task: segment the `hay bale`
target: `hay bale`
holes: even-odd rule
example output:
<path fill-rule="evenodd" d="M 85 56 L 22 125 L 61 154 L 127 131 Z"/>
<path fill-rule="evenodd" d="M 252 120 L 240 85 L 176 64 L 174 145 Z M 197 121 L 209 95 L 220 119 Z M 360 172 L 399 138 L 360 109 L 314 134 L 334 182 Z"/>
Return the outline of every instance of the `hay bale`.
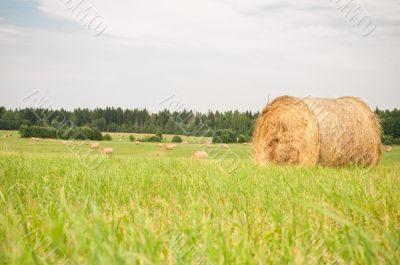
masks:
<path fill-rule="evenodd" d="M 193 159 L 204 160 L 208 159 L 208 154 L 204 151 L 195 151 L 192 155 L 192 157 Z"/>
<path fill-rule="evenodd" d="M 164 147 L 165 150 L 174 150 L 176 148 L 176 144 L 165 144 Z"/>
<path fill-rule="evenodd" d="M 253 157 L 256 163 L 263 165 L 268 163 L 283 164 L 337 166 L 352 164 L 367 166 L 373 166 L 379 163 L 381 156 L 381 130 L 378 118 L 363 101 L 357 98 L 351 97 L 344 97 L 337 99 L 317 99 L 313 98 L 301 99 L 287 96 L 283 96 L 276 99 L 265 108 L 258 119 L 253 139 Z"/>
<path fill-rule="evenodd" d="M 139 141 L 135 141 L 135 144 L 138 145 L 141 143 Z"/>
<path fill-rule="evenodd" d="M 113 149 L 111 148 L 104 148 L 102 152 L 102 153 L 106 155 L 110 155 L 113 154 Z"/>
<path fill-rule="evenodd" d="M 394 149 L 390 146 L 389 146 L 385 148 L 386 153 L 387 152 L 390 152 Z"/>
<path fill-rule="evenodd" d="M 226 144 L 221 144 L 220 147 L 226 149 L 228 148 L 228 145 Z"/>
<path fill-rule="evenodd" d="M 205 146 L 205 148 L 212 148 L 212 144 L 207 143 Z"/>
<path fill-rule="evenodd" d="M 164 144 L 160 144 L 162 143 L 158 144 L 159 149 L 160 148 L 163 148 L 164 146 Z"/>
<path fill-rule="evenodd" d="M 62 144 L 66 145 L 70 145 L 73 144 L 72 141 L 62 141 Z"/>
<path fill-rule="evenodd" d="M 91 143 L 90 146 L 91 149 L 98 149 L 100 146 L 100 144 L 98 143 Z"/>
<path fill-rule="evenodd" d="M 35 142 L 39 142 L 40 139 L 38 138 L 32 137 L 31 140 Z"/>

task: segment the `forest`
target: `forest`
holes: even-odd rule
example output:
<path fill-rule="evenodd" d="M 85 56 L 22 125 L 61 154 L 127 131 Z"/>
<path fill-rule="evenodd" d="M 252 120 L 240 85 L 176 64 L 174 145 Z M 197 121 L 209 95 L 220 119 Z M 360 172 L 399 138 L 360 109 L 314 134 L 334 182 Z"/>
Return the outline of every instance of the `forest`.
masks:
<path fill-rule="evenodd" d="M 155 113 L 151 113 L 146 109 L 125 109 L 112 107 L 91 109 L 85 108 L 78 108 L 71 111 L 63 109 L 57 110 L 24 108 L 22 109 L 7 109 L 4 107 L 0 107 L 0 130 L 18 130 L 21 125 L 28 125 L 47 126 L 57 128 L 64 126 L 73 127 L 79 127 L 88 126 L 106 132 L 157 133 L 155 132 L 160 131 L 165 134 L 195 135 L 212 136 L 214 131 L 224 129 L 229 129 L 235 132 L 235 134 L 251 137 L 259 112 L 245 111 L 247 112 L 231 111 L 210 111 L 203 113 L 187 110 L 172 112 L 168 110 L 162 110 Z M 386 110 L 382 110 L 376 109 L 375 111 L 380 118 L 383 132 L 383 141 L 389 144 L 400 144 L 400 109 Z"/>

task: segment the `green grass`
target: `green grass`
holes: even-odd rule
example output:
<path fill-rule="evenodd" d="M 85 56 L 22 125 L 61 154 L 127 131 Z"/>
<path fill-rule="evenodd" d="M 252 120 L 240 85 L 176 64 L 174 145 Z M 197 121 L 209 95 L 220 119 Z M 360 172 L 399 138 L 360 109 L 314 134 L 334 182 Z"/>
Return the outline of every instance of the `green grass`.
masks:
<path fill-rule="evenodd" d="M 143 138 L 151 136 L 154 136 L 155 134 L 132 133 L 107 133 L 108 134 L 112 136 L 112 141 L 125 142 L 129 142 L 129 136 L 132 135 L 137 139 Z M 202 138 L 191 136 L 182 136 L 181 134 L 181 137 L 184 142 L 195 143 L 211 141 L 211 137 L 200 137 Z M 163 135 L 163 139 L 166 141 L 171 142 L 172 138 L 176 135 L 164 134 Z M 106 133 L 103 133 L 103 135 L 106 134 Z"/>
<path fill-rule="evenodd" d="M 391 153 L 385 153 L 382 163 L 371 170 L 354 167 L 336 168 L 258 167 L 248 160 L 252 146 L 232 145 L 225 152 L 232 152 L 239 166 L 231 173 L 219 157 L 204 161 L 193 161 L 189 158 L 192 151 L 202 147 L 196 144 L 180 145 L 173 151 L 158 150 L 157 144 L 146 143 L 137 146 L 126 141 L 101 142 L 102 147 L 113 147 L 115 155 L 105 158 L 97 169 L 90 169 L 65 146 L 54 140 L 42 140 L 37 143 L 15 136 L 5 141 L 1 135 L 0 146 L 0 264 L 376 264 L 400 264 L 400 148 L 396 147 Z"/>

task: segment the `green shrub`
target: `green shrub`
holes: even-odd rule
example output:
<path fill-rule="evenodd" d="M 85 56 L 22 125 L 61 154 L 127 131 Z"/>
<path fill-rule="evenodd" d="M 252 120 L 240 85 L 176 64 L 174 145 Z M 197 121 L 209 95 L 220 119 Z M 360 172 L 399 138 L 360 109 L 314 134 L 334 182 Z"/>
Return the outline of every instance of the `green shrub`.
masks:
<path fill-rule="evenodd" d="M 246 137 L 243 135 L 239 135 L 237 139 L 237 143 L 245 143 L 246 141 Z"/>
<path fill-rule="evenodd" d="M 222 129 L 224 130 L 219 130 L 213 135 L 212 142 L 215 143 L 235 143 L 237 142 L 237 138 L 236 134 L 233 130 L 229 129 Z"/>
<path fill-rule="evenodd" d="M 152 136 L 145 138 L 145 141 L 148 142 L 161 142 L 162 140 L 159 136 L 153 135 L 155 136 Z"/>
<path fill-rule="evenodd" d="M 175 136 L 172 138 L 172 142 L 175 143 L 182 143 L 182 138 L 179 136 Z"/>
<path fill-rule="evenodd" d="M 31 126 L 21 125 L 19 132 L 22 138 L 34 137 L 43 138 L 71 139 L 86 140 L 101 140 L 103 139 L 102 135 L 100 131 L 94 128 L 84 127 L 78 127 L 63 129 L 57 129 L 52 127 L 38 126 Z"/>
<path fill-rule="evenodd" d="M 389 135 L 383 135 L 382 138 L 382 143 L 385 145 L 391 145 L 395 144 L 395 138 L 393 136 Z"/>
<path fill-rule="evenodd" d="M 101 133 L 98 129 L 94 128 L 86 127 L 73 127 L 75 128 L 70 128 L 63 130 L 57 130 L 57 137 L 55 138 L 66 139 L 87 140 L 99 140 L 99 141 L 103 140 L 103 137 Z"/>
<path fill-rule="evenodd" d="M 162 131 L 158 130 L 157 130 L 155 135 L 159 138 L 160 138 L 161 141 L 163 138 Z"/>
<path fill-rule="evenodd" d="M 19 132 L 22 138 L 36 137 L 41 138 L 56 138 L 56 134 L 57 132 L 55 128 L 42 126 L 30 126 L 22 125 L 20 128 Z"/>
<path fill-rule="evenodd" d="M 134 135 L 130 135 L 129 138 L 129 139 L 131 142 L 135 141 L 135 139 Z"/>
<path fill-rule="evenodd" d="M 108 141 L 112 141 L 112 138 L 110 134 L 106 134 L 103 136 L 103 140 Z"/>

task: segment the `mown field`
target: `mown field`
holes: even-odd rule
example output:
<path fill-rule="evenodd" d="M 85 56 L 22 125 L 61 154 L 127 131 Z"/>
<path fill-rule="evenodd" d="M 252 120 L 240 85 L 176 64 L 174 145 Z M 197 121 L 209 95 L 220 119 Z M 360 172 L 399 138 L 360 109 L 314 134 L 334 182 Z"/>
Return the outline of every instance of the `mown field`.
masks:
<path fill-rule="evenodd" d="M 4 139 L 0 131 L 0 264 L 251 264 L 400 264 L 400 147 L 395 147 L 391 153 L 385 153 L 381 164 L 375 168 L 346 167 L 342 168 L 260 167 L 253 164 L 250 158 L 251 145 L 229 145 L 229 149 L 219 149 L 217 145 L 206 151 L 217 154 L 206 161 L 195 161 L 190 159 L 191 152 L 203 148 L 195 139 L 189 139 L 190 144 L 182 144 L 172 151 L 165 151 L 153 143 L 133 144 L 125 137 L 114 136 L 112 142 L 101 142 L 101 147 L 113 147 L 113 156 L 103 156 L 98 153 L 90 153 L 88 157 L 100 157 L 94 168 L 84 153 L 75 150 L 90 150 L 83 141 L 79 144 L 83 149 L 74 149 L 57 140 L 42 140 L 35 142 L 29 139 L 20 139 L 15 131 L 11 138 Z"/>

